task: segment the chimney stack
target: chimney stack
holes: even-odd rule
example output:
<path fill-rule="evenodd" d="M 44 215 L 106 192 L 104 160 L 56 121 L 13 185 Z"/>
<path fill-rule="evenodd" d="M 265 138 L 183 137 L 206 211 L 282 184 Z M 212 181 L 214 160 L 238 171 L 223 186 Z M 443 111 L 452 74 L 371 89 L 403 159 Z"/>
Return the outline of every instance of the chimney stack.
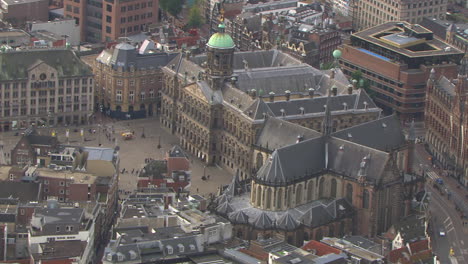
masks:
<path fill-rule="evenodd" d="M 255 99 L 256 97 L 256 91 L 257 90 L 253 89 L 251 90 L 251 94 L 250 94 L 252 99 Z"/>
<path fill-rule="evenodd" d="M 269 100 L 270 102 L 274 102 L 275 94 L 274 92 L 270 92 L 269 95 Z"/>
<path fill-rule="evenodd" d="M 314 98 L 314 94 L 315 90 L 314 88 L 310 88 L 309 87 L 308 92 L 310 98 Z"/>
<path fill-rule="evenodd" d="M 332 94 L 333 96 L 337 96 L 337 88 L 338 87 L 334 86 L 332 88 Z"/>
<path fill-rule="evenodd" d="M 335 77 L 335 69 L 331 69 L 330 78 L 330 79 L 334 79 Z"/>
<path fill-rule="evenodd" d="M 353 85 L 349 84 L 348 87 L 348 94 L 351 95 L 353 91 Z"/>
<path fill-rule="evenodd" d="M 288 90 L 286 90 L 285 93 L 286 101 L 289 101 L 290 100 L 291 92 Z"/>
<path fill-rule="evenodd" d="M 357 87 L 358 81 L 355 79 L 353 79 L 352 82 L 353 87 L 356 91 L 358 89 L 358 85 Z"/>

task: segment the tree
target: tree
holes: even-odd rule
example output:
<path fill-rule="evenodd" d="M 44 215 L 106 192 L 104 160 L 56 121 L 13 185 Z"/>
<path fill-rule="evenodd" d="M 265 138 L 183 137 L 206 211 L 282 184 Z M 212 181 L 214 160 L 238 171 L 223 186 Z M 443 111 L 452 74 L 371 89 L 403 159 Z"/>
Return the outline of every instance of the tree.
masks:
<path fill-rule="evenodd" d="M 370 84 L 368 79 L 363 78 L 362 73 L 359 69 L 351 74 L 351 79 L 357 81 L 357 84 L 359 88 L 363 88 L 371 97 L 374 97 L 376 93 L 372 90 L 370 88 Z"/>
<path fill-rule="evenodd" d="M 181 12 L 183 4 L 183 0 L 160 0 L 159 4 L 161 9 L 167 12 L 173 16 L 176 16 Z"/>
<path fill-rule="evenodd" d="M 194 5 L 190 10 L 188 20 L 188 26 L 192 28 L 198 28 L 204 23 L 202 15 L 201 15 L 199 7 L 196 5 Z"/>

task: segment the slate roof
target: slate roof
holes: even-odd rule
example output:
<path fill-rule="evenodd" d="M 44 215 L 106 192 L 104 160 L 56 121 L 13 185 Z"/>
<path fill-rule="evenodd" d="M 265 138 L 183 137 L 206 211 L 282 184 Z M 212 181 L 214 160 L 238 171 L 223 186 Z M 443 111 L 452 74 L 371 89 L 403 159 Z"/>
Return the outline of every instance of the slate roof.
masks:
<path fill-rule="evenodd" d="M 249 217 L 241 210 L 240 210 L 233 213 L 229 216 L 229 220 L 234 223 L 237 224 L 248 224 L 249 222 Z"/>
<path fill-rule="evenodd" d="M 405 144 L 405 138 L 399 120 L 395 115 L 389 116 L 374 120 L 333 133 L 331 136 L 346 140 L 365 146 L 383 151 L 387 151 L 399 148 Z"/>
<path fill-rule="evenodd" d="M 281 119 L 274 117 L 269 117 L 264 123 L 263 127 L 256 141 L 256 145 L 271 150 L 277 149 L 285 146 L 295 144 L 297 141 L 299 136 L 304 140 L 320 137 L 322 134 L 316 131 Z"/>
<path fill-rule="evenodd" d="M 272 219 L 264 212 L 263 212 L 255 219 L 253 224 L 255 228 L 264 230 L 273 229 L 274 227 L 274 223 Z"/>
<path fill-rule="evenodd" d="M 274 115 L 272 111 L 271 110 L 261 98 L 257 98 L 252 105 L 250 105 L 245 111 L 244 109 L 244 113 L 250 117 L 255 120 L 264 119 L 265 119 L 265 115 L 273 116 Z"/>
<path fill-rule="evenodd" d="M 173 59 L 179 54 L 177 53 L 164 53 L 166 52 L 153 53 L 139 54 L 139 51 L 133 46 L 127 43 L 119 43 L 112 49 L 102 51 L 96 59 L 98 62 L 115 67 L 123 67 L 125 71 L 129 70 L 130 66 L 134 66 L 136 69 L 140 69 L 144 68 L 149 69 L 150 67 L 157 68 L 161 68 L 165 66 Z"/>
<path fill-rule="evenodd" d="M 31 134 L 29 135 L 26 136 L 26 137 L 28 141 L 31 145 L 45 145 L 49 146 L 56 145 L 58 142 L 57 138 L 55 137 L 43 135 Z"/>
<path fill-rule="evenodd" d="M 452 83 L 449 79 L 444 76 L 441 76 L 441 77 L 436 83 L 435 87 L 446 93 L 450 96 L 452 97 L 456 95 L 455 88 L 455 84 Z"/>
<path fill-rule="evenodd" d="M 11 51 L 0 54 L 0 81 L 14 80 L 19 79 L 28 79 L 28 72 L 30 68 L 37 65 L 42 62 L 57 70 L 57 74 L 59 78 L 79 76 L 91 76 L 92 72 L 91 68 L 81 61 L 72 50 L 50 49 L 39 49 L 37 50 Z"/>
<path fill-rule="evenodd" d="M 294 230 L 300 226 L 300 223 L 294 219 L 292 215 L 289 213 L 287 212 L 284 214 L 277 220 L 276 225 L 277 228 L 280 229 L 287 231 L 291 231 Z"/>
<path fill-rule="evenodd" d="M 257 68 L 246 70 L 235 71 L 237 78 L 237 86 L 243 91 L 249 91 L 253 89 L 257 90 L 258 95 L 262 96 L 267 95 L 271 92 L 278 94 L 284 94 L 286 90 L 290 90 L 293 93 L 297 92 L 304 93 L 308 92 L 309 87 L 316 88 L 320 82 L 323 73 L 316 69 L 306 64 L 302 64 L 300 65 L 293 65 L 285 67 L 279 67 Z"/>
<path fill-rule="evenodd" d="M 400 233 L 402 238 L 403 238 L 404 243 L 412 242 L 420 239 L 424 239 L 425 237 L 425 228 L 424 221 L 425 221 L 424 217 L 416 215 L 411 215 L 407 217 L 406 217 L 396 224 L 395 225 L 395 230 Z"/>
<path fill-rule="evenodd" d="M 40 201 L 39 193 L 40 195 L 40 184 L 31 182 L 32 183 L 7 181 L 2 181 L 4 182 L 0 182 L 0 198 L 7 198 L 11 197 L 14 198 L 18 198 L 20 202 Z"/>
<path fill-rule="evenodd" d="M 323 96 L 319 97 L 296 99 L 284 101 L 265 102 L 274 114 L 274 116 L 281 117 L 283 109 L 286 116 L 295 115 L 301 115 L 301 107 L 304 111 L 304 114 L 325 113 L 325 106 L 327 103 L 327 96 Z M 348 111 L 355 110 L 364 110 L 366 106 L 364 102 L 368 103 L 367 104 L 367 109 L 380 110 L 362 89 L 357 93 L 351 94 L 343 94 L 330 97 L 330 110 L 332 113 L 338 111 L 345 111 L 345 104 L 346 104 Z"/>
<path fill-rule="evenodd" d="M 301 221 L 303 224 L 309 227 L 313 228 L 321 226 L 329 223 L 334 220 L 332 216 L 325 207 L 318 205 L 317 205 L 309 209 L 303 216 L 302 215 Z"/>
<path fill-rule="evenodd" d="M 230 202 L 226 201 L 225 202 L 219 205 L 218 206 L 216 209 L 217 212 L 222 215 L 227 215 L 232 212 L 233 212 L 233 208 L 232 207 L 229 203 Z"/>

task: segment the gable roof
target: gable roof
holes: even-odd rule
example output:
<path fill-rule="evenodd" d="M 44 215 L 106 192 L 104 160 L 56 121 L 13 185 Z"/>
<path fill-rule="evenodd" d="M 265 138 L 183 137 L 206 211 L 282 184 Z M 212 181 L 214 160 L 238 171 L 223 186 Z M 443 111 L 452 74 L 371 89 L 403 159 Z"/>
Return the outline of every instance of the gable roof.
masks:
<path fill-rule="evenodd" d="M 345 140 L 351 141 L 358 144 L 383 151 L 387 151 L 400 148 L 405 144 L 405 138 L 398 118 L 394 115 L 390 115 L 382 118 L 341 130 L 332 134 L 332 136 Z"/>
<path fill-rule="evenodd" d="M 258 216 L 254 221 L 253 224 L 256 228 L 264 230 L 271 229 L 275 228 L 274 227 L 274 223 L 272 219 L 264 212 L 261 212 Z"/>
<path fill-rule="evenodd" d="M 300 226 L 300 223 L 294 219 L 292 215 L 288 212 L 287 212 L 284 214 L 277 220 L 276 227 L 283 230 L 290 231 L 294 230 Z"/>
<path fill-rule="evenodd" d="M 298 137 L 302 140 L 306 140 L 319 137 L 321 136 L 321 133 L 311 129 L 274 117 L 268 117 L 264 124 L 262 129 L 257 139 L 256 144 L 258 146 L 272 150 L 297 143 Z"/>
<path fill-rule="evenodd" d="M 244 109 L 244 113 L 252 118 L 252 119 L 257 120 L 265 119 L 267 115 L 272 116 L 274 115 L 270 108 L 267 105 L 261 98 L 257 98 L 252 105 L 250 105 L 245 111 Z"/>

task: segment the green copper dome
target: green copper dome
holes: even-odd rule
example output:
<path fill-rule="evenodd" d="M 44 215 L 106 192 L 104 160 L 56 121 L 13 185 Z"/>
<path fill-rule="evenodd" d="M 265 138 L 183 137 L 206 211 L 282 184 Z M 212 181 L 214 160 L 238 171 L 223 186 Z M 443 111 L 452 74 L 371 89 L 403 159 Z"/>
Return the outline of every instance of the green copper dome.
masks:
<path fill-rule="evenodd" d="M 219 24 L 218 29 L 219 31 L 211 36 L 209 40 L 207 45 L 212 48 L 225 49 L 231 49 L 235 47 L 234 41 L 233 40 L 229 34 L 225 33 L 224 28 L 225 30 L 225 26 L 223 23 Z"/>
<path fill-rule="evenodd" d="M 337 59 L 341 58 L 342 54 L 342 53 L 341 51 L 337 49 L 338 50 L 334 50 L 332 54 L 335 59 Z"/>

